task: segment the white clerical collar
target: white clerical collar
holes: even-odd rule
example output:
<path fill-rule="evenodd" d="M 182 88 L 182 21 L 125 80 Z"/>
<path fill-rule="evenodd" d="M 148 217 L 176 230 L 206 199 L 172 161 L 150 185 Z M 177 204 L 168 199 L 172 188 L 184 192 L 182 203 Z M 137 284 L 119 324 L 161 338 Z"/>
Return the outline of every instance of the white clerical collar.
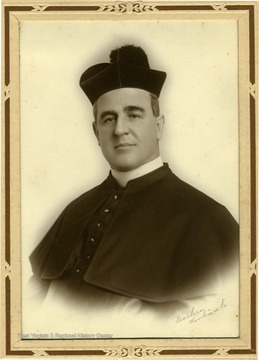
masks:
<path fill-rule="evenodd" d="M 116 180 L 119 184 L 120 186 L 124 187 L 127 185 L 128 181 L 135 179 L 148 173 L 153 171 L 162 166 L 164 165 L 160 156 L 159 157 L 135 169 L 131 170 L 127 172 L 122 172 L 112 169 L 111 170 L 112 175 Z"/>

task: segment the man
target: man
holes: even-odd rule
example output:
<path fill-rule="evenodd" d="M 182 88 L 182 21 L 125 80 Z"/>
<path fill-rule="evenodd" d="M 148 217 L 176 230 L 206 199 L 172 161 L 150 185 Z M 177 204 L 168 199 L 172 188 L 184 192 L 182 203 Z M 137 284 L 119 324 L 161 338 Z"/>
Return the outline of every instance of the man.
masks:
<path fill-rule="evenodd" d="M 119 298 L 126 302 L 133 298 L 148 305 L 165 304 L 207 295 L 214 293 L 237 262 L 238 256 L 238 225 L 226 208 L 191 186 L 180 180 L 160 158 L 159 146 L 165 119 L 159 112 L 158 98 L 166 77 L 164 72 L 151 69 L 145 52 L 140 48 L 133 46 L 124 46 L 111 52 L 110 62 L 94 65 L 85 71 L 80 80 L 81 87 L 93 105 L 94 117 L 93 129 L 99 145 L 105 158 L 111 166 L 111 172 L 104 182 L 81 196 L 68 205 L 30 257 L 35 278 L 48 285 L 55 284 L 55 294 L 59 292 L 65 294 L 65 300 L 77 299 L 82 302 L 89 301 L 94 306 L 100 306 L 109 299 Z"/>

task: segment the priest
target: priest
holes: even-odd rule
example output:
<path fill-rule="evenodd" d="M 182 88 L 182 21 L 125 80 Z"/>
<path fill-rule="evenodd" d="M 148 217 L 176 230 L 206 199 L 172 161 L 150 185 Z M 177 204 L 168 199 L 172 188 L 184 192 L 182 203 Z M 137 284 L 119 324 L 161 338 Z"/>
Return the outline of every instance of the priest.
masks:
<path fill-rule="evenodd" d="M 169 304 L 206 296 L 216 293 L 238 262 L 238 224 L 226 208 L 214 200 L 177 177 L 160 157 L 159 145 L 164 125 L 164 117 L 160 112 L 158 99 L 166 78 L 165 72 L 150 68 L 146 53 L 141 48 L 131 45 L 126 45 L 112 51 L 110 55 L 110 62 L 97 64 L 87 69 L 80 78 L 80 86 L 93 106 L 93 130 L 104 157 L 109 164 L 111 169 L 106 179 L 99 185 L 81 195 L 67 206 L 46 235 L 30 256 L 34 277 L 51 296 L 60 296 L 63 300 L 98 308 L 119 306 L 125 307 L 133 299 L 143 311 L 167 309 L 164 313 L 168 313 Z"/>

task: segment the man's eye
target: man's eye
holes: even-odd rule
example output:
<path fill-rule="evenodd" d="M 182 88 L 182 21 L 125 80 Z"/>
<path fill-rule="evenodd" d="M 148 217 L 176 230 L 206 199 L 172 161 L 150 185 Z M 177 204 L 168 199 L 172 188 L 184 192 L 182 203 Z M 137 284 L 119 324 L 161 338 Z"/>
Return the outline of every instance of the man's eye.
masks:
<path fill-rule="evenodd" d="M 108 117 L 104 119 L 103 122 L 103 123 L 107 124 L 111 123 L 115 121 L 115 117 Z"/>
<path fill-rule="evenodd" d="M 129 118 L 133 119 L 137 119 L 141 117 L 139 114 L 135 113 L 132 113 L 128 115 L 129 117 Z"/>

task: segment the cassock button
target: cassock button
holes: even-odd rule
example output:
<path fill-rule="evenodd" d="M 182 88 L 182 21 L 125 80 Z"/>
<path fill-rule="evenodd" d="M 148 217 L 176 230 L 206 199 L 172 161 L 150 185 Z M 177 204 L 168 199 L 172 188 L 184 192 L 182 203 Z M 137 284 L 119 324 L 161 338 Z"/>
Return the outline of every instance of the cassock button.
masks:
<path fill-rule="evenodd" d="M 79 273 L 80 271 L 80 269 L 76 269 L 76 272 Z"/>
<path fill-rule="evenodd" d="M 101 225 L 101 223 L 99 223 L 98 222 L 97 227 L 100 227 Z"/>
<path fill-rule="evenodd" d="M 108 209 L 104 209 L 105 214 L 106 213 L 109 213 L 110 210 Z"/>
<path fill-rule="evenodd" d="M 90 238 L 90 241 L 93 242 L 96 240 L 94 238 Z"/>
<path fill-rule="evenodd" d="M 89 254 L 87 257 L 87 259 L 88 261 L 91 257 Z"/>
<path fill-rule="evenodd" d="M 114 201 L 115 200 L 119 197 L 115 194 L 114 196 L 113 196 Z"/>

